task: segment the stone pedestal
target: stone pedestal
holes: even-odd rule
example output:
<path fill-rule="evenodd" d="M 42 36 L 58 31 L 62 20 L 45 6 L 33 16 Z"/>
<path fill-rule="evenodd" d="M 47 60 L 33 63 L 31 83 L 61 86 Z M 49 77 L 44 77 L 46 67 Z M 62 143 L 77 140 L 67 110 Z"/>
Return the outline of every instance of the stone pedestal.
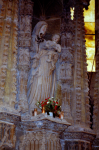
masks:
<path fill-rule="evenodd" d="M 22 120 L 21 125 L 18 130 L 18 135 L 20 131 L 24 133 L 19 137 L 19 141 L 17 141 L 19 144 L 19 150 L 27 149 L 30 150 L 35 150 L 33 149 L 40 150 L 50 150 L 48 149 L 55 150 L 61 150 L 60 140 L 60 136 L 61 132 L 62 132 L 70 126 L 70 124 L 65 120 L 64 119 L 62 120 L 58 118 L 53 118 L 45 114 L 41 114 L 34 117 L 27 116 L 27 119 L 26 116 L 21 118 L 23 119 Z M 25 129 L 25 133 L 24 131 Z"/>
<path fill-rule="evenodd" d="M 65 120 L 66 119 L 53 118 L 45 114 L 40 114 L 36 116 L 31 116 L 29 115 L 25 116 L 21 116 L 18 114 L 8 113 L 3 111 L 1 112 L 0 113 L 0 149 L 3 150 L 5 147 L 5 150 L 9 149 L 10 150 L 57 150 L 76 150 L 91 150 L 92 148 L 92 143 L 95 137 L 95 136 L 94 132 L 91 129 L 77 126 L 70 126 L 72 125 Z M 98 141 L 95 141 L 93 144 L 93 148 L 94 150 L 97 144 L 98 147 Z"/>
<path fill-rule="evenodd" d="M 3 111 L 4 112 L 0 112 L 0 132 L 1 138 L 0 145 L 0 149 L 6 148 L 10 150 L 10 149 L 17 150 L 50 150 L 48 149 L 55 150 L 61 150 L 60 137 L 61 132 L 62 132 L 70 126 L 70 124 L 65 120 L 64 119 L 62 120 L 58 118 L 53 118 L 44 114 L 42 114 L 32 117 L 28 115 L 29 116 L 21 116 L 10 113 L 7 113 Z"/>

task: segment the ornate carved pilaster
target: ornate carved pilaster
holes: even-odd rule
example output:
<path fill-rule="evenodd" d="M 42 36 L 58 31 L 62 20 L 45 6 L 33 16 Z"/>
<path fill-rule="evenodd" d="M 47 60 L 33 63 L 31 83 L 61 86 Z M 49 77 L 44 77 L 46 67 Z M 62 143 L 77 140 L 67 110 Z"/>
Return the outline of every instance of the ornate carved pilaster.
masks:
<path fill-rule="evenodd" d="M 63 13 L 61 21 L 61 43 L 62 51 L 60 61 L 60 80 L 61 86 L 62 102 L 62 111 L 64 111 L 64 118 L 68 120 L 70 122 L 72 122 L 71 111 L 71 105 L 72 97 L 73 93 L 72 95 L 73 85 L 73 69 L 74 57 L 73 40 L 73 36 L 74 32 L 73 27 L 73 21 L 71 20 L 70 11 L 70 6 L 67 7 L 63 9 Z"/>
<path fill-rule="evenodd" d="M 23 0 L 20 3 L 20 14 L 19 21 L 20 19 L 19 34 L 19 50 L 18 48 L 19 60 L 18 66 L 19 72 L 19 86 L 18 84 L 19 88 L 18 90 L 19 100 L 19 111 L 25 112 L 28 111 L 27 93 L 27 87 L 28 73 L 30 65 L 30 55 L 29 53 L 31 44 L 31 40 L 32 24 L 33 7 L 33 2 L 30 0 L 27 1 Z"/>
<path fill-rule="evenodd" d="M 18 0 L 9 0 L 5 1 L 5 0 L 3 1 L 3 5 L 1 9 L 0 18 L 0 28 L 2 29 L 0 32 L 1 32 L 0 37 L 0 43 L 1 41 L 0 48 L 0 101 L 7 105 L 6 108 L 8 105 L 14 108 L 15 103 L 16 99 L 16 78 L 17 70 L 16 72 L 17 60 L 17 40 L 18 22 Z"/>
<path fill-rule="evenodd" d="M 75 50 L 74 49 L 75 53 L 74 57 L 75 59 L 74 67 L 75 65 L 74 74 L 74 90 L 73 94 L 74 94 L 73 106 L 72 113 L 74 120 L 75 124 L 81 124 L 88 127 L 90 126 L 90 115 L 89 110 L 90 106 L 89 105 L 88 88 L 88 84 L 87 69 L 85 45 L 85 37 L 84 22 L 83 9 L 83 5 L 79 0 L 79 2 L 77 1 L 75 5 L 74 19 L 75 25 L 75 40 L 74 44 Z"/>

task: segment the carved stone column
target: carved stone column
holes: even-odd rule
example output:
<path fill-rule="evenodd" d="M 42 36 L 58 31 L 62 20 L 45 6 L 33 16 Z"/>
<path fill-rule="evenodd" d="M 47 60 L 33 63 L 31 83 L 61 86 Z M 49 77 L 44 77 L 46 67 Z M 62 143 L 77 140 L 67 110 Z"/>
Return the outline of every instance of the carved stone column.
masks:
<path fill-rule="evenodd" d="M 64 117 L 67 121 L 72 122 L 71 111 L 71 107 L 70 103 L 71 104 L 72 97 L 73 93 L 72 95 L 73 85 L 73 69 L 74 57 L 73 40 L 73 21 L 71 21 L 70 11 L 70 7 L 69 6 L 65 8 L 64 7 L 61 23 L 61 44 L 62 50 L 60 62 L 60 80 L 61 86 L 62 102 L 62 111 L 64 111 Z"/>
<path fill-rule="evenodd" d="M 22 0 L 20 4 L 21 8 L 20 6 L 20 14 L 19 21 L 20 19 L 19 34 L 19 51 L 18 49 L 19 59 L 18 65 L 19 73 L 19 87 L 18 91 L 19 101 L 19 111 L 23 112 L 27 112 L 28 110 L 27 93 L 27 87 L 28 73 L 30 65 L 30 55 L 29 53 L 31 44 L 31 40 L 32 24 L 33 7 L 33 2 L 30 0 L 27 1 L 23 0 Z"/>
<path fill-rule="evenodd" d="M 92 149 L 91 144 L 95 137 L 95 135 L 93 131 L 89 128 L 90 126 L 90 114 L 89 110 L 90 106 L 89 107 L 88 86 L 87 68 L 86 57 L 85 38 L 84 21 L 83 10 L 85 2 L 86 1 L 81 1 L 75 0 L 74 2 L 70 1 L 66 3 L 65 10 L 65 14 L 63 18 L 62 19 L 61 37 L 62 37 L 61 43 L 62 47 L 62 52 L 61 57 L 62 61 L 60 69 L 61 71 L 59 72 L 63 72 L 64 76 L 63 77 L 65 78 L 60 78 L 62 91 L 67 88 L 68 92 L 67 93 L 69 96 L 69 88 L 71 93 L 71 98 L 70 100 L 71 106 L 69 106 L 72 110 L 68 112 L 72 114 L 71 115 L 73 120 L 72 126 L 68 127 L 64 132 L 61 138 L 65 144 L 63 145 L 64 149 Z M 74 8 L 74 17 L 73 22 L 71 19 L 70 21 L 69 9 L 72 5 Z M 68 105 L 67 104 L 67 99 L 63 98 L 67 96 L 62 95 L 63 104 L 62 109 L 65 110 Z M 68 72 L 68 70 L 66 67 L 66 63 L 69 68 L 70 72 L 68 76 L 68 78 L 66 72 Z M 71 42 L 69 47 L 69 42 Z M 64 55 L 63 53 L 64 50 Z M 71 70 L 70 68 L 71 65 Z M 64 101 L 65 100 L 65 104 Z"/>
<path fill-rule="evenodd" d="M 72 115 L 74 119 L 74 124 L 78 124 L 84 127 L 90 127 L 90 114 L 89 110 L 90 106 L 89 106 L 88 87 L 88 82 L 87 69 L 86 56 L 85 39 L 84 21 L 83 10 L 83 3 L 79 1 L 78 3 L 78 0 L 75 4 L 74 20 L 75 24 L 75 40 L 74 44 L 75 54 L 74 56 L 75 60 L 74 67 L 75 65 L 74 74 L 74 90 L 73 94 L 74 94 L 73 104 Z"/>
<path fill-rule="evenodd" d="M 4 103 L 3 104 L 3 107 L 9 107 L 9 106 L 13 109 L 16 102 L 16 84 L 17 66 L 17 38 L 18 32 L 17 34 L 18 28 L 18 0 L 4 0 L 3 3 L 1 10 L 0 17 L 0 104 Z M 10 109 L 9 109 L 10 111 L 12 110 Z"/>

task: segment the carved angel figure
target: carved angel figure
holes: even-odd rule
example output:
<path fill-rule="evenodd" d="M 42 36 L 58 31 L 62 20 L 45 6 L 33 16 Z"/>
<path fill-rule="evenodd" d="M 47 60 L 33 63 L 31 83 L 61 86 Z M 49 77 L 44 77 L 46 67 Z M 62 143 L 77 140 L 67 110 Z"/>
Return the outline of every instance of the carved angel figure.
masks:
<path fill-rule="evenodd" d="M 37 101 L 41 101 L 45 100 L 45 98 L 49 97 L 54 96 L 55 87 L 55 83 L 56 77 L 55 75 L 56 63 L 58 59 L 58 52 L 61 52 L 61 46 L 58 44 L 57 43 L 60 37 L 57 35 L 56 34 L 53 38 L 53 41 L 47 41 L 44 39 L 44 35 L 46 32 L 47 26 L 48 26 L 46 22 L 45 21 L 41 21 L 37 23 L 33 31 L 32 40 L 32 45 L 33 43 L 32 49 L 34 54 L 32 66 L 29 74 L 28 83 L 27 87 L 28 91 L 27 95 L 29 103 L 30 108 L 30 112 L 36 107 L 35 105 Z"/>

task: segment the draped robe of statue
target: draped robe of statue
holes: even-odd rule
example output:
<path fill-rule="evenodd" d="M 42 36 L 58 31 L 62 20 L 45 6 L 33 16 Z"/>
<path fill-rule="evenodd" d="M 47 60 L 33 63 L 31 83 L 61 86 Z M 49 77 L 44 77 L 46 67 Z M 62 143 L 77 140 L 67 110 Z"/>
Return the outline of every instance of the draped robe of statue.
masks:
<path fill-rule="evenodd" d="M 46 41 L 45 39 L 40 42 L 37 41 L 37 36 L 38 37 L 40 37 L 40 33 L 45 34 L 42 30 L 43 26 L 45 28 L 47 27 L 47 23 L 43 21 L 39 21 L 41 22 L 38 22 L 34 29 L 32 37 L 33 47 L 32 46 L 33 53 L 34 53 L 32 66 L 29 74 L 28 83 L 28 87 L 27 85 L 28 91 L 27 96 L 28 98 L 30 109 L 31 112 L 36 106 L 35 104 L 39 101 L 44 101 L 45 99 L 46 98 L 54 96 L 55 89 L 55 85 L 56 77 L 55 75 L 56 63 L 58 59 L 58 52 L 62 51 L 61 50 L 61 48 L 59 44 L 53 44 L 55 46 L 52 46 L 52 42 L 53 41 Z M 58 49 L 57 47 L 58 45 Z M 39 39 L 41 38 L 38 38 Z"/>

